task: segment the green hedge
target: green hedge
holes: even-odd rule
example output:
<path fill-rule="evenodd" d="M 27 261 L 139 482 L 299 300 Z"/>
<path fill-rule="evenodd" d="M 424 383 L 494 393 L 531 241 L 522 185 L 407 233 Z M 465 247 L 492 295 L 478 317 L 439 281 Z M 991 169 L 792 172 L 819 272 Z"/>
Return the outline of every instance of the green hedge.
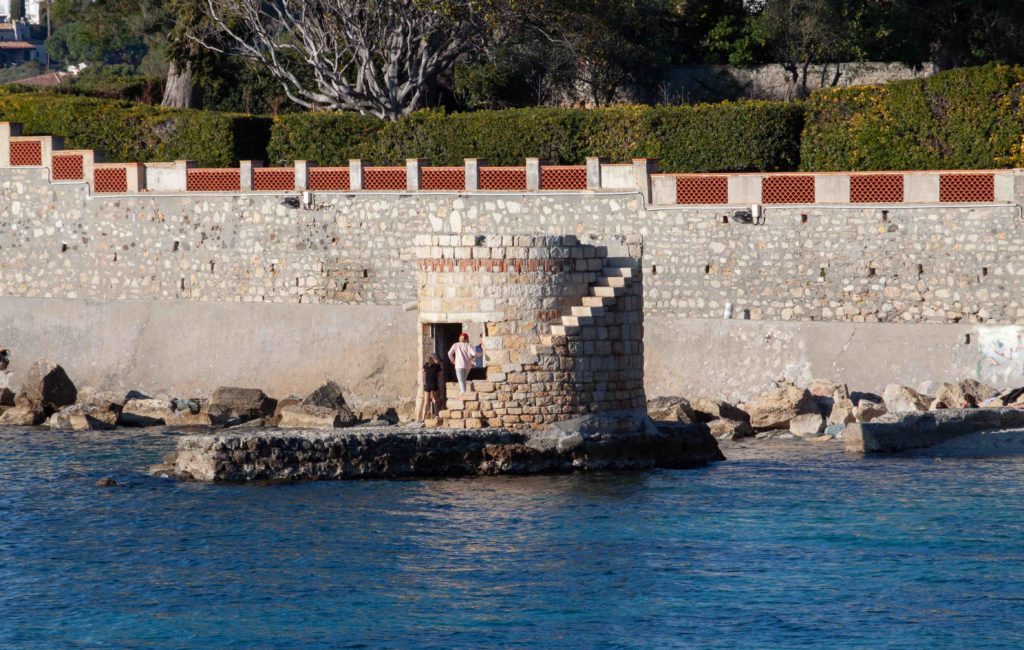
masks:
<path fill-rule="evenodd" d="M 346 165 L 350 158 L 358 158 L 366 145 L 385 124 L 377 118 L 350 113 L 322 113 L 297 113 L 287 114 L 274 118 L 268 149 L 268 160 L 271 164 L 282 165 L 290 164 L 295 160 L 305 160 L 326 166 Z"/>
<path fill-rule="evenodd" d="M 976 169 L 1010 166 L 1020 154 L 1021 136 L 1024 131 L 1024 68 L 991 64 L 982 67 L 951 70 L 926 79 L 894 83 L 883 86 L 832 89 L 815 93 L 807 103 L 806 126 L 802 137 L 801 168 L 810 171 L 949 169 Z"/>
<path fill-rule="evenodd" d="M 276 118 L 268 150 L 270 160 L 280 163 L 302 158 L 323 165 L 342 165 L 350 158 L 362 158 L 381 164 L 399 164 L 407 158 L 423 158 L 436 165 L 461 165 L 465 158 L 480 157 L 495 165 L 520 165 L 526 157 L 537 157 L 558 163 L 579 164 L 588 156 L 600 156 L 623 162 L 634 157 L 659 157 L 665 171 L 754 171 L 795 169 L 798 163 L 799 135 L 803 125 L 801 105 L 770 102 L 742 102 L 700 106 L 652 108 L 631 106 L 594 109 L 536 108 L 449 114 L 439 111 L 422 111 L 388 124 L 344 114 L 291 114 Z"/>
<path fill-rule="evenodd" d="M 93 149 L 103 154 L 108 161 L 119 162 L 169 161 L 183 159 L 194 160 L 205 166 L 229 166 L 246 159 L 265 160 L 271 124 L 269 118 L 206 111 L 164 109 L 126 102 L 65 95 L 55 95 L 27 92 L 0 91 L 0 120 L 22 123 L 25 135 L 48 135 L 63 136 L 67 149 Z"/>

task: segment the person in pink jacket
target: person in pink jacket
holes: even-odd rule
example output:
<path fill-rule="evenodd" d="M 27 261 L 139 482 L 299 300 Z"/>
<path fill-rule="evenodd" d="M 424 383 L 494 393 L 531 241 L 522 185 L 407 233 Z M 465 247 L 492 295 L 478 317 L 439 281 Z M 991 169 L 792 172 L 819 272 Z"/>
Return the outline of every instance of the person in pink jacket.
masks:
<path fill-rule="evenodd" d="M 448 354 L 449 359 L 455 367 L 456 375 L 461 393 L 466 393 L 466 381 L 470 371 L 474 367 L 474 363 L 476 356 L 476 352 L 473 346 L 469 342 L 469 335 L 464 332 L 459 335 L 459 341 L 452 346 Z"/>

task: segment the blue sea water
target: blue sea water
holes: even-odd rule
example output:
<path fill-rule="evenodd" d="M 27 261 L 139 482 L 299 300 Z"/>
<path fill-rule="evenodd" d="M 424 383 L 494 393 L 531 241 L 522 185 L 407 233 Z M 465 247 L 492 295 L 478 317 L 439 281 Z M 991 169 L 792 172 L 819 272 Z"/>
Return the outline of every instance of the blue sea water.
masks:
<path fill-rule="evenodd" d="M 852 458 L 833 445 L 759 443 L 725 449 L 732 460 L 699 470 L 562 476 L 250 485 L 206 485 L 149 477 L 144 469 L 174 447 L 174 437 L 158 431 L 72 434 L 0 431 L 0 648 L 242 648 L 485 647 L 932 648 L 1021 648 L 1024 642 L 1024 459 Z M 123 486 L 98 489 L 95 479 L 110 475 Z"/>

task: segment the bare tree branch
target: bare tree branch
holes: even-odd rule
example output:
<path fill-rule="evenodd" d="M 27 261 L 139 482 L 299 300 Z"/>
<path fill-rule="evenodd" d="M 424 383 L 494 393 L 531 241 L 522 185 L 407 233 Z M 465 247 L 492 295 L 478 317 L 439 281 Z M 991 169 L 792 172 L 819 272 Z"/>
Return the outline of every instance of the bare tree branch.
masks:
<path fill-rule="evenodd" d="M 451 69 L 458 57 L 480 46 L 486 30 L 485 7 L 493 10 L 493 0 L 437 0 L 203 0 L 203 8 L 212 30 L 191 32 L 188 37 L 209 50 L 231 53 L 260 63 L 279 81 L 290 100 L 310 109 L 349 110 L 393 120 L 423 106 L 439 77 Z"/>

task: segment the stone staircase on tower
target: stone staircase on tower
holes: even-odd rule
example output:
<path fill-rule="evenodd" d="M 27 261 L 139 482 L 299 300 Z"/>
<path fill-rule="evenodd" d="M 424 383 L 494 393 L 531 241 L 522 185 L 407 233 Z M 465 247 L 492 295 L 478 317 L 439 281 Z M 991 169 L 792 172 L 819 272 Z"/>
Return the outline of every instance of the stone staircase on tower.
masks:
<path fill-rule="evenodd" d="M 561 315 L 560 322 L 550 325 L 550 333 L 540 337 L 540 343 L 529 348 L 536 357 L 554 354 L 555 339 L 561 337 L 569 340 L 598 338 L 588 336 L 587 328 L 604 329 L 614 318 L 608 311 L 630 291 L 632 283 L 639 275 L 639 261 L 630 257 L 610 257 L 605 260 L 596 280 L 587 287 L 587 294 L 579 298 L 579 304 L 570 306 L 570 313 Z M 473 422 L 467 428 L 479 425 L 487 426 L 487 418 L 476 412 L 488 398 L 488 394 L 501 388 L 488 380 L 469 380 L 467 384 L 467 392 L 460 395 L 457 382 L 446 383 L 446 400 L 438 419 L 428 419 L 428 426 L 440 426 L 452 417 L 458 421 Z M 635 333 L 632 337 L 642 339 L 642 334 L 638 338 Z"/>
<path fill-rule="evenodd" d="M 638 271 L 638 261 L 629 257 L 612 257 L 606 259 L 598 279 L 588 287 L 588 295 L 583 297 L 580 304 L 571 307 L 571 314 L 561 316 L 561 323 L 552 325 L 550 334 L 541 338 L 541 346 L 534 346 L 534 353 L 543 352 L 552 345 L 555 337 L 565 337 L 569 338 L 579 335 L 583 329 L 600 323 L 608 310 L 617 300 L 627 292 Z"/>

